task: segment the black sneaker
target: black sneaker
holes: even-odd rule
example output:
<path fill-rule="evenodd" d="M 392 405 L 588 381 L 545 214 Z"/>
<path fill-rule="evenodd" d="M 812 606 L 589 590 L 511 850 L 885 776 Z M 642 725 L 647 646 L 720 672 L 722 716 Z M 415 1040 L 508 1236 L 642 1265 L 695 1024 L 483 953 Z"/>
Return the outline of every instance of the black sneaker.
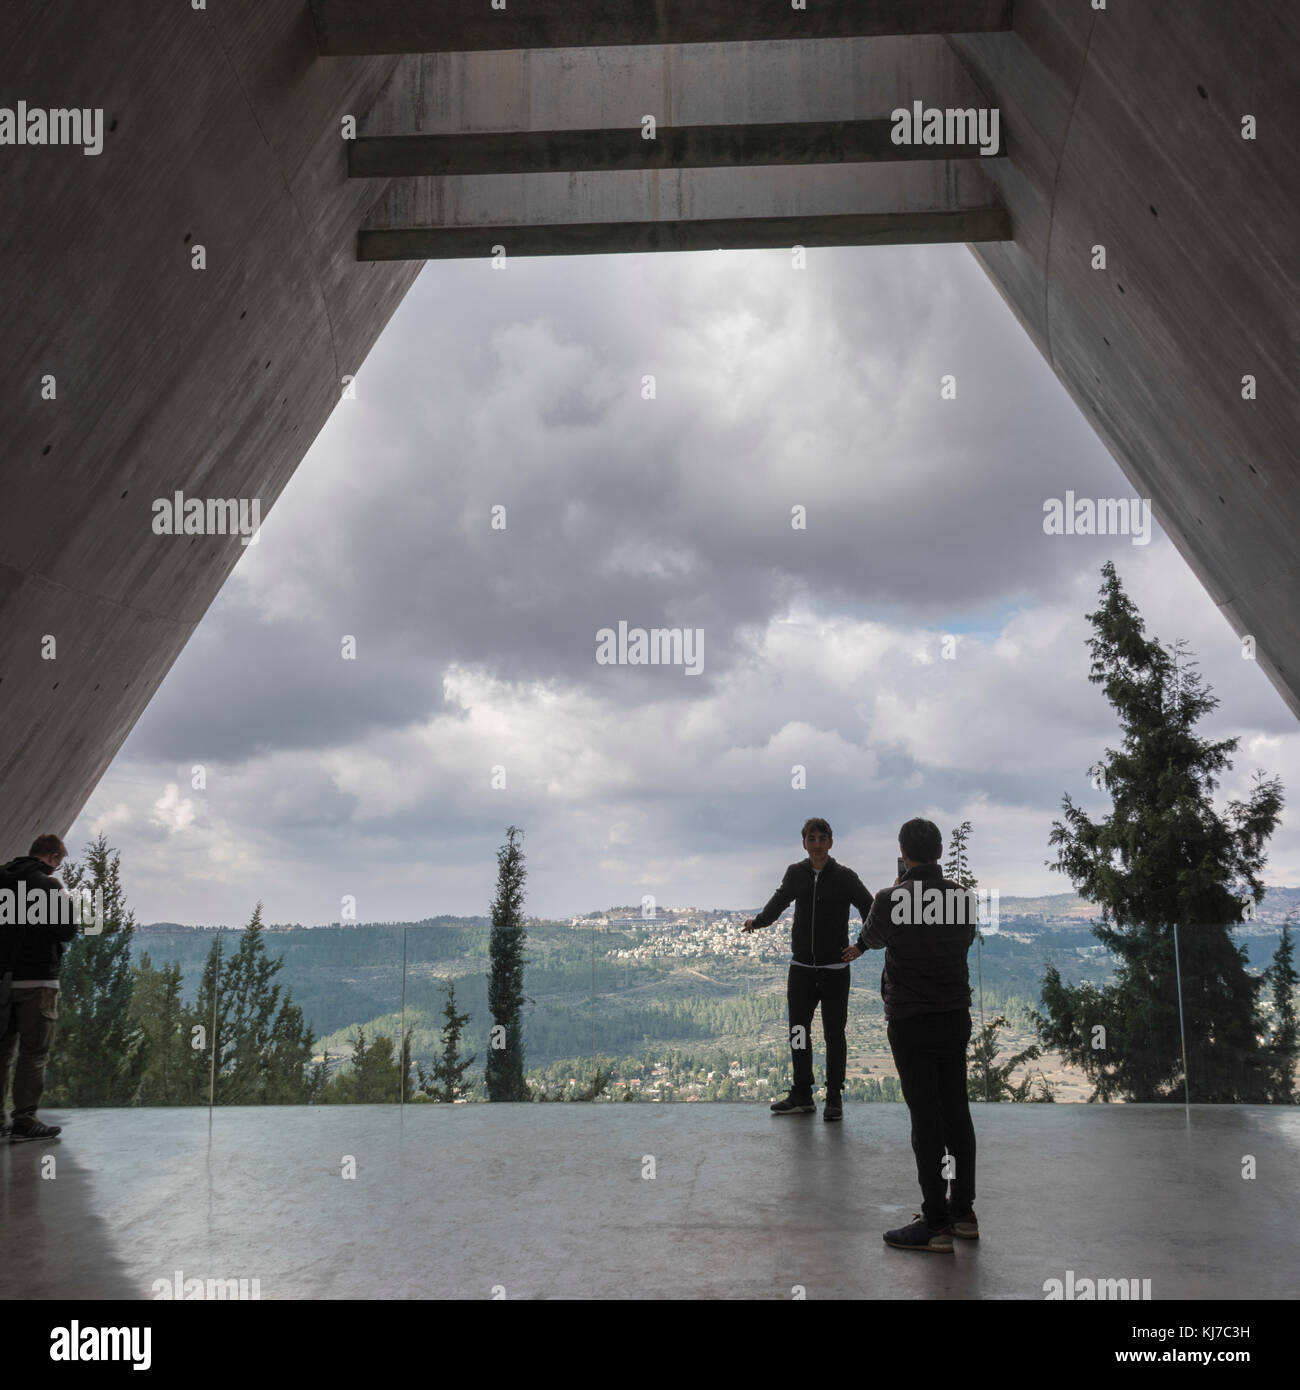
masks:
<path fill-rule="evenodd" d="M 953 1232 L 951 1227 L 931 1227 L 921 1214 L 917 1214 L 912 1225 L 884 1232 L 884 1240 L 892 1247 L 908 1250 L 916 1250 L 934 1253 L 953 1253 Z"/>
<path fill-rule="evenodd" d="M 788 1094 L 786 1098 L 771 1105 L 770 1109 L 773 1114 L 783 1115 L 799 1113 L 815 1113 L 816 1107 L 810 1098 L 805 1100 L 797 1097 L 793 1091 Z"/>
<path fill-rule="evenodd" d="M 19 1117 L 13 1121 L 9 1137 L 11 1143 L 16 1143 L 57 1139 L 61 1133 L 61 1127 L 47 1125 L 31 1117 Z"/>
<path fill-rule="evenodd" d="M 823 1118 L 825 1122 L 842 1120 L 842 1109 L 841 1096 L 839 1092 L 828 1091 L 824 1105 Z"/>

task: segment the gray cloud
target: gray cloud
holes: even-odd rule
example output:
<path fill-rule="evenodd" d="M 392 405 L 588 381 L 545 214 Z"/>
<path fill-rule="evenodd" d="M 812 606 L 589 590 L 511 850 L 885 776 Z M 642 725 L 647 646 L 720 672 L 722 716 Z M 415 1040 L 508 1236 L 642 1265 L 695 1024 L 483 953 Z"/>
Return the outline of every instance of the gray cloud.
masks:
<path fill-rule="evenodd" d="M 655 890 L 663 901 L 756 902 L 811 802 L 859 852 L 892 863 L 891 835 L 905 814 L 978 818 L 991 871 L 1042 888 L 1046 825 L 1115 727 L 1087 672 L 1086 623 L 1102 561 L 1112 556 L 1157 632 L 1190 636 L 1225 703 L 1220 716 L 1275 760 L 1295 762 L 1294 722 L 1167 542 L 1043 535 L 1042 504 L 1050 496 L 1126 496 L 1132 490 L 963 247 L 818 252 L 799 273 L 779 253 L 526 260 L 501 273 L 463 262 L 429 265 L 357 377 L 358 400 L 342 402 L 93 799 L 78 828 L 105 822 L 124 846 L 138 845 L 146 916 L 208 921 L 262 895 L 282 920 L 336 913 L 339 877 L 358 856 L 395 866 L 370 889 L 374 917 L 482 910 L 503 825 L 529 825 L 536 910 L 571 911 Z M 705 673 L 596 664 L 596 631 L 619 623 L 704 629 Z M 186 791 L 192 761 L 214 764 L 207 792 Z M 808 793 L 789 790 L 794 762 L 810 767 Z M 339 659 L 343 633 L 357 637 L 357 661 Z M 944 634 L 960 638 L 957 660 L 941 659 Z M 494 765 L 510 773 L 506 792 L 488 786 Z M 790 528 L 792 506 L 807 507 L 807 530 Z M 944 375 L 956 377 L 956 400 L 939 398 Z M 489 526 L 495 504 L 506 507 L 507 529 Z"/>

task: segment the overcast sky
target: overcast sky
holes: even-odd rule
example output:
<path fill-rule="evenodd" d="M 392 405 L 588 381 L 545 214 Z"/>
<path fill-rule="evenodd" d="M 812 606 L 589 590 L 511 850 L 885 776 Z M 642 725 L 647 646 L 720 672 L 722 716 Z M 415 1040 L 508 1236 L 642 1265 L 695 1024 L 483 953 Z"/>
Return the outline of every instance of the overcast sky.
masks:
<path fill-rule="evenodd" d="M 1116 736 L 1115 716 L 1088 677 L 1089 612 L 1109 557 L 1156 636 L 1188 638 L 1222 703 L 1204 731 L 1242 739 L 1223 797 L 1244 793 L 1257 766 L 1279 774 L 1300 798 L 1300 733 L 1293 718 L 1159 527 L 1145 547 L 1123 537 L 1045 536 L 1042 505 L 1050 497 L 1131 497 L 1132 490 L 965 247 L 811 250 L 803 271 L 782 251 L 518 259 L 497 272 L 481 261 L 429 263 L 357 376 L 357 399 L 341 402 L 68 836 L 74 852 L 102 828 L 122 854 L 124 886 L 140 921 L 243 924 L 260 898 L 268 921 L 330 922 L 351 894 L 362 922 L 487 912 L 506 825 L 525 829 L 529 914 L 564 917 L 653 895 L 660 905 L 757 906 L 775 887 L 810 814 L 832 821 L 836 855 L 876 890 L 892 881 L 898 824 L 912 816 L 974 824 L 973 869 L 1006 895 L 1070 890 L 1044 863 L 1063 792 L 1102 813 L 1086 769 Z M 619 625 L 702 629 L 704 669 L 597 664 L 597 631 Z M 1300 883 L 1300 819 L 1290 812 L 1273 843 L 1269 882 Z M 944 375 L 956 378 L 956 400 L 940 399 Z"/>

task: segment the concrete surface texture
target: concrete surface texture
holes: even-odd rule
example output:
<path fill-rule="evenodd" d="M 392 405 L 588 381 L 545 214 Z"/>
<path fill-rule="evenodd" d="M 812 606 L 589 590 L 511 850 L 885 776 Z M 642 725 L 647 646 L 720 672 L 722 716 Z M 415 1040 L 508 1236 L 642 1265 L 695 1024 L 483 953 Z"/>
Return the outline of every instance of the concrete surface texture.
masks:
<path fill-rule="evenodd" d="M 332 65 L 319 60 L 306 6 L 293 0 L 225 0 L 202 11 L 152 0 L 7 0 L 0 58 L 0 106 L 103 108 L 103 152 L 93 157 L 71 147 L 0 147 L 0 474 L 0 710 L 6 735 L 0 748 L 0 840 L 9 855 L 43 829 L 65 833 L 245 548 L 237 535 L 156 536 L 151 502 L 172 496 L 259 499 L 263 519 L 334 407 L 344 374 L 354 374 L 420 267 L 359 265 L 355 231 L 383 183 L 347 179 L 341 116 L 366 110 L 400 60 L 370 57 Z M 197 246 L 204 247 L 206 269 L 191 268 Z M 57 640 L 55 660 L 42 655 L 47 636 Z"/>
<path fill-rule="evenodd" d="M 1004 239 L 1011 226 L 988 175 L 998 156 L 892 143 L 890 113 L 922 94 L 928 108 L 977 108 L 981 94 L 941 35 L 818 42 L 712 43 L 425 54 L 403 70 L 372 108 L 353 153 L 353 167 L 395 174 L 391 152 L 406 142 L 459 140 L 465 156 L 481 161 L 494 133 L 515 132 L 514 168 L 499 159 L 485 170 L 395 177 L 367 215 L 358 249 L 362 259 L 488 255 L 498 243 L 510 254 L 807 246 Z M 845 124 L 874 125 L 890 152 L 912 157 L 885 160 L 844 140 Z M 653 140 L 641 137 L 646 115 L 657 122 Z M 725 162 L 696 144 L 713 145 L 733 158 Z M 695 127 L 708 127 L 712 138 L 691 140 Z M 827 142 L 827 122 L 840 134 Z"/>
<path fill-rule="evenodd" d="M 978 1242 L 956 1242 L 952 1257 L 886 1248 L 881 1232 L 911 1220 L 919 1194 L 903 1104 L 846 1105 L 844 1122 L 828 1126 L 819 1115 L 780 1118 L 752 1105 L 485 1105 L 229 1109 L 198 1109 L 69 1111 L 43 1116 L 67 1126 L 61 1142 L 0 1147 L 0 1200 L 6 1239 L 25 1259 L 0 1265 L 0 1295 L 9 1298 L 154 1298 L 183 1279 L 248 1280 L 262 1299 L 504 1297 L 791 1299 L 801 1287 L 808 1299 L 1044 1299 L 1048 1279 L 1149 1279 L 1151 1299 L 1293 1299 L 1300 1295 L 1300 1251 L 1293 1234 L 1300 1114 L 1283 1108 L 1149 1106 L 972 1105 L 978 1140 Z M 1257 1177 L 1243 1180 L 1244 1154 L 1255 1156 Z"/>
<path fill-rule="evenodd" d="M 1300 7 L 1266 0 L 1148 0 L 1096 10 L 1055 0 L 1016 0 L 1014 36 L 960 35 L 949 39 L 974 77 L 1004 110 L 1009 159 L 987 161 L 1012 217 L 1015 241 L 971 248 L 1078 405 L 1238 634 L 1255 638 L 1257 658 L 1293 711 L 1300 715 L 1300 400 L 1297 393 L 1300 207 Z M 1106 247 L 1106 270 L 1092 269 L 1097 246 Z"/>
<path fill-rule="evenodd" d="M 672 44 L 715 41 L 745 42 L 799 38 L 839 39 L 848 37 L 1008 29 L 1013 0 L 855 0 L 851 3 L 759 6 L 735 0 L 606 0 L 527 0 L 495 9 L 476 0 L 441 0 L 435 5 L 409 0 L 310 0 L 323 54 L 409 53 L 632 44 Z"/>
<path fill-rule="evenodd" d="M 1300 423 L 1295 384 L 1300 189 L 1296 81 L 1300 8 L 1267 0 L 1148 0 L 1096 9 L 1080 0 L 926 0 L 789 10 L 717 3 L 538 4 L 495 13 L 476 1 L 437 6 L 438 33 L 418 30 L 435 9 L 391 0 L 225 0 L 202 11 L 141 1 L 12 0 L 0 62 L 0 91 L 32 105 L 104 108 L 104 152 L 7 146 L 0 150 L 0 378 L 5 384 L 0 420 L 0 693 L 3 844 L 69 826 L 243 551 L 240 536 L 152 536 L 152 502 L 171 496 L 258 500 L 264 518 L 419 268 L 420 261 L 358 261 L 362 255 L 484 254 L 481 232 L 517 228 L 516 249 L 543 252 L 989 237 L 971 248 L 1093 426 L 1293 709 L 1300 711 Z M 1006 157 L 843 163 L 816 158 L 811 121 L 880 121 L 909 94 L 928 105 L 981 102 L 1000 110 Z M 565 171 L 581 154 L 562 132 L 622 129 L 650 111 L 672 128 L 734 123 L 778 125 L 730 146 L 794 149 L 798 164 Z M 511 131 L 539 135 L 521 172 L 349 178 L 344 116 L 366 137 Z"/>

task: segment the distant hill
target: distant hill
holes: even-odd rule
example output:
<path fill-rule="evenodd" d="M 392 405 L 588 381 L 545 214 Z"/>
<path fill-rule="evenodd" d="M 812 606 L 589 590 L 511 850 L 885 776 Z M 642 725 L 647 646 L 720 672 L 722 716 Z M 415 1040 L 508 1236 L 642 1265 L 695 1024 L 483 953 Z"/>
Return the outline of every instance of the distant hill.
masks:
<path fill-rule="evenodd" d="M 1095 906 L 1071 892 L 1038 896 L 999 896 L 1000 915 L 1038 918 L 1046 923 L 1059 922 L 1070 925 L 1084 925 L 1099 915 Z M 1257 920 L 1279 925 L 1293 911 L 1300 924 L 1300 887 L 1267 886 L 1265 899 L 1257 910 Z M 486 928 L 491 924 L 488 916 L 467 917 L 445 914 L 412 922 L 369 922 L 354 925 L 350 930 L 390 930 L 453 926 Z M 146 933 L 207 932 L 218 930 L 216 926 L 190 926 L 167 922 L 137 924 L 137 930 Z M 308 927 L 301 924 L 266 924 L 269 932 L 300 932 L 325 929 L 344 930 L 338 922 Z M 700 918 L 732 915 L 752 915 L 758 907 L 738 909 L 700 909 Z M 624 915 L 629 920 L 640 916 L 639 908 L 607 909 L 604 913 L 586 914 L 591 917 Z M 551 919 L 528 918 L 528 927 L 568 925 Z M 245 924 L 221 928 L 238 931 Z"/>
<path fill-rule="evenodd" d="M 1045 921 L 1065 921 L 1086 923 L 1099 915 L 1096 906 L 1073 894 L 1065 893 L 1036 897 L 1000 896 L 999 909 L 1002 915 L 1020 915 L 1038 917 Z M 1264 899 L 1257 909 L 1257 920 L 1280 924 L 1289 912 L 1294 911 L 1300 920 L 1300 887 L 1267 886 Z"/>
<path fill-rule="evenodd" d="M 1094 905 L 1074 894 L 1064 893 L 1034 897 L 999 896 L 999 913 L 1040 917 L 1045 920 L 1064 919 L 1075 921 L 1087 921 L 1098 915 Z"/>

